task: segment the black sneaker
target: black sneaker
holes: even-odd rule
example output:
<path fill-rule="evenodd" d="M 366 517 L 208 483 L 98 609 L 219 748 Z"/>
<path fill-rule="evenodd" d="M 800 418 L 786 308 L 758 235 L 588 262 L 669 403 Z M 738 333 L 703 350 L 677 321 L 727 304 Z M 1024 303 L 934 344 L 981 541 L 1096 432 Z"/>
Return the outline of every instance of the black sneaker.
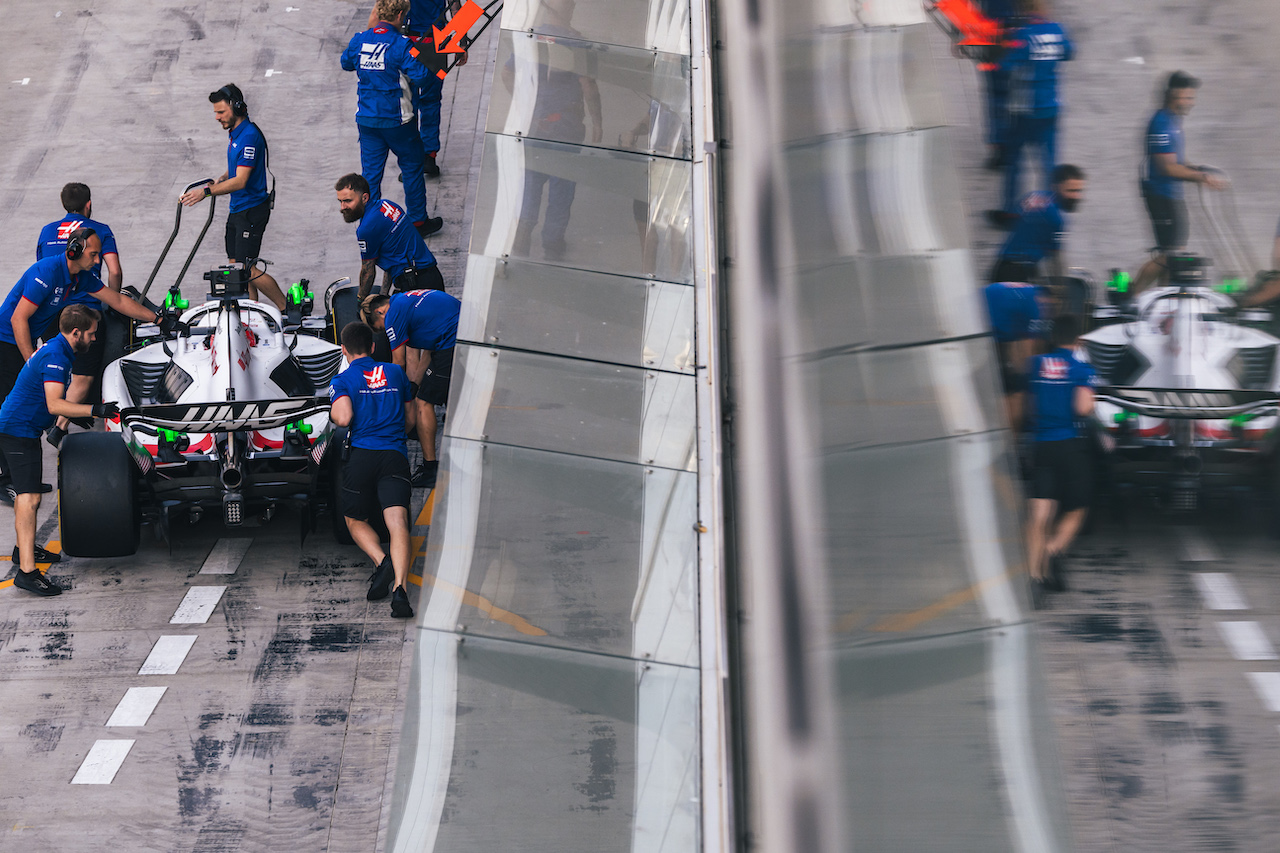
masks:
<path fill-rule="evenodd" d="M 388 553 L 370 576 L 370 586 L 367 596 L 367 601 L 378 601 L 387 597 L 394 577 L 394 571 L 391 558 Z"/>
<path fill-rule="evenodd" d="M 1067 587 L 1065 576 L 1065 561 L 1063 555 L 1059 553 L 1049 557 L 1048 562 L 1049 572 L 1045 582 L 1049 590 L 1055 592 L 1061 592 L 1066 591 Z"/>
<path fill-rule="evenodd" d="M 47 597 L 60 595 L 63 591 L 61 587 L 47 579 L 43 573 L 38 570 L 28 573 L 19 570 L 14 579 L 14 586 L 18 588 L 32 592 L 38 595 Z"/>
<path fill-rule="evenodd" d="M 424 238 L 440 231 L 443 227 L 443 217 L 434 217 L 427 220 L 421 224 L 415 226 L 419 234 Z"/>
<path fill-rule="evenodd" d="M 421 488 L 431 489 L 435 486 L 438 474 L 438 461 L 420 463 L 414 472 L 411 479 L 411 486 L 416 489 Z"/>
<path fill-rule="evenodd" d="M 405 587 L 401 586 L 396 588 L 392 595 L 391 608 L 391 615 L 395 618 L 413 618 L 414 612 L 410 604 Z"/>
<path fill-rule="evenodd" d="M 428 154 L 424 162 L 424 178 L 438 178 L 441 173 L 434 154 Z"/>
<path fill-rule="evenodd" d="M 37 545 L 35 548 L 35 562 L 40 563 L 56 563 L 61 561 L 61 554 L 48 551 Z M 19 548 L 15 546 L 12 553 L 12 559 L 15 566 L 19 564 Z"/>

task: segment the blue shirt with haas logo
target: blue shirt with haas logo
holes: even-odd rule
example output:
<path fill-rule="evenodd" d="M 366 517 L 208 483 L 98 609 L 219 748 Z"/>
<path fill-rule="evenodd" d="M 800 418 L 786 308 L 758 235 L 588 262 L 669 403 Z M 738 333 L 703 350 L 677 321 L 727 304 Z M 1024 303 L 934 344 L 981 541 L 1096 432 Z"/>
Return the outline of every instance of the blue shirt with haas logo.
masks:
<path fill-rule="evenodd" d="M 1148 193 L 1175 199 L 1183 197 L 1183 182 L 1167 175 L 1157 166 L 1154 154 L 1174 154 L 1176 162 L 1181 165 L 1185 165 L 1185 147 L 1181 117 L 1165 109 L 1161 109 L 1155 113 L 1149 123 L 1146 136 L 1147 178 L 1145 189 Z"/>
<path fill-rule="evenodd" d="M 404 407 L 412 398 L 409 382 L 403 370 L 396 364 L 375 362 L 370 356 L 364 356 L 353 361 L 347 369 L 336 376 L 331 383 L 330 400 L 334 401 L 345 396 L 352 400 L 353 417 L 349 428 L 352 447 L 371 450 L 396 450 L 408 457 Z"/>
<path fill-rule="evenodd" d="M 357 229 L 357 238 L 362 260 L 374 260 L 379 267 L 395 276 L 411 268 L 423 268 L 436 264 L 436 260 L 402 208 L 398 205 L 385 199 L 369 202 Z"/>
<path fill-rule="evenodd" d="M 415 116 L 410 81 L 419 84 L 426 83 L 433 73 L 409 54 L 413 43 L 385 22 L 379 22 L 378 26 L 354 36 L 341 57 L 341 67 L 347 71 L 356 71 L 358 76 L 356 123 L 368 127 L 393 128 L 412 121 Z"/>
<path fill-rule="evenodd" d="M 75 354 L 70 342 L 60 333 L 39 349 L 20 371 L 13 388 L 0 407 L 0 433 L 17 437 L 38 438 L 42 432 L 54 423 L 55 417 L 48 411 L 45 389 L 45 382 L 55 382 L 67 387 Z"/>
<path fill-rule="evenodd" d="M 1077 359 L 1072 351 L 1066 348 L 1059 348 L 1051 352 L 1032 358 L 1029 364 L 1028 380 L 1032 404 L 1030 413 L 1034 423 L 1034 438 L 1038 441 L 1060 441 L 1073 439 L 1079 435 L 1074 408 L 1075 389 L 1079 387 L 1094 387 L 1101 383 L 1092 366 Z"/>
<path fill-rule="evenodd" d="M 0 341 L 16 344 L 12 320 L 19 302 L 24 299 L 37 306 L 29 321 L 30 338 L 33 342 L 38 339 L 52 321 L 73 296 L 96 293 L 105 286 L 91 271 L 81 271 L 72 279 L 64 253 L 45 258 L 29 267 L 0 305 Z"/>
<path fill-rule="evenodd" d="M 101 255 L 118 254 L 116 239 L 109 226 L 76 213 L 68 213 L 65 217 L 48 224 L 41 231 L 38 239 L 36 255 L 38 261 L 53 255 L 64 255 L 71 232 L 81 228 L 91 228 L 101 240 Z M 79 291 L 66 300 L 66 304 L 80 303 L 100 307 L 98 299 L 87 292 Z M 101 262 L 90 269 L 92 274 L 101 278 Z"/>
<path fill-rule="evenodd" d="M 1010 73 L 1010 95 L 1008 106 L 1010 112 L 1030 115 L 1037 118 L 1048 118 L 1056 115 L 1060 105 L 1057 88 L 1057 63 L 1072 60 L 1073 48 L 1060 24 L 1042 20 L 1035 20 L 1017 31 L 1010 41 L 1010 46 L 1001 64 Z"/>
<path fill-rule="evenodd" d="M 385 319 L 385 329 L 392 350 L 406 344 L 417 349 L 435 351 L 453 348 L 456 342 L 456 334 L 461 302 L 442 290 L 415 290 L 391 296 Z"/>
<path fill-rule="evenodd" d="M 1024 197 L 1019 210 L 1020 216 L 1013 230 L 1001 250 L 1000 257 L 1004 259 L 1036 264 L 1044 258 L 1059 252 L 1066 232 L 1066 218 L 1058 204 L 1056 195 L 1052 192 L 1036 191 Z"/>
<path fill-rule="evenodd" d="M 1008 343 L 1020 340 L 1044 337 L 1045 329 L 1037 296 L 1038 289 L 1035 285 L 1007 282 L 996 282 L 984 288 L 993 334 L 997 342 Z"/>

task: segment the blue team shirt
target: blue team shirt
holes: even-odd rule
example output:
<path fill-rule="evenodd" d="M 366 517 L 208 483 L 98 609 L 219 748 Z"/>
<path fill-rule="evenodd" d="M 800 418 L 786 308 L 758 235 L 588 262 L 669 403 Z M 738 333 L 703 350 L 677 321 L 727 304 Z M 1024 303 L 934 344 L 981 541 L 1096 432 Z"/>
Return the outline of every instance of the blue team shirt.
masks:
<path fill-rule="evenodd" d="M 435 351 L 453 348 L 456 342 L 456 334 L 461 302 L 442 290 L 417 290 L 392 295 L 385 318 L 385 330 L 393 350 L 405 344 L 417 349 Z"/>
<path fill-rule="evenodd" d="M 1004 282 L 989 284 L 984 290 L 993 334 L 997 341 L 1004 343 L 1044 336 L 1045 328 L 1037 296 L 1038 288 L 1032 285 Z"/>
<path fill-rule="evenodd" d="M 355 35 L 341 57 L 341 67 L 347 71 L 356 71 L 358 76 L 356 121 L 359 125 L 384 128 L 396 127 L 415 119 L 410 80 L 419 85 L 428 81 L 433 73 L 411 56 L 412 43 L 388 24 L 381 21 L 377 27 Z"/>
<path fill-rule="evenodd" d="M 1009 42 L 1010 46 L 1002 61 L 1002 66 L 1010 75 L 1010 94 L 1008 104 L 1009 111 L 1039 118 L 1048 118 L 1056 115 L 1060 105 L 1057 84 L 1057 66 L 1059 62 L 1072 60 L 1073 48 L 1064 30 L 1057 23 L 1041 20 L 1036 20 L 1016 31 Z"/>
<path fill-rule="evenodd" d="M 38 438 L 42 432 L 54 423 L 55 418 L 48 410 L 44 384 L 49 381 L 68 386 L 75 354 L 70 342 L 60 333 L 39 349 L 21 370 L 12 389 L 0 407 L 0 433 L 18 437 Z"/>
<path fill-rule="evenodd" d="M 229 177 L 236 177 L 238 166 L 249 166 L 252 170 L 245 188 L 230 194 L 229 208 L 232 213 L 250 209 L 268 201 L 266 170 L 263 162 L 266 156 L 266 141 L 256 126 L 245 118 L 230 131 L 227 155 L 228 166 L 227 173 Z"/>
<path fill-rule="evenodd" d="M 16 344 L 12 322 L 15 309 L 23 298 L 38 306 L 29 321 L 31 341 L 36 341 L 72 297 L 96 293 L 104 287 L 102 281 L 90 271 L 82 271 L 72 280 L 65 255 L 54 255 L 39 261 L 29 267 L 0 305 L 0 341 Z"/>
<path fill-rule="evenodd" d="M 1164 174 L 1157 166 L 1153 154 L 1175 154 L 1177 164 L 1185 165 L 1185 147 L 1182 123 L 1182 118 L 1162 108 L 1155 113 L 1148 125 L 1146 139 L 1147 179 L 1145 188 L 1148 193 L 1175 199 L 1183 197 L 1183 182 Z"/>
<path fill-rule="evenodd" d="M 1056 195 L 1052 192 L 1036 191 L 1025 196 L 1020 205 L 1018 221 L 1001 250 L 1000 257 L 1006 260 L 1036 263 L 1048 256 L 1059 252 L 1066 232 L 1066 218 L 1058 204 Z"/>
<path fill-rule="evenodd" d="M 369 203 L 357 228 L 357 238 L 362 260 L 374 260 L 380 268 L 395 276 L 410 268 L 423 268 L 436 264 L 436 260 L 403 209 L 398 205 L 385 199 L 380 199 Z"/>
<path fill-rule="evenodd" d="M 347 369 L 335 376 L 331 384 L 330 399 L 334 401 L 345 396 L 352 400 L 353 416 L 350 427 L 351 447 L 372 450 L 396 450 L 408 457 L 406 438 L 404 405 L 412 399 L 409 382 L 403 369 L 396 364 L 375 362 L 370 356 L 364 356 L 353 361 Z"/>
<path fill-rule="evenodd" d="M 1069 349 L 1060 348 L 1046 354 L 1030 359 L 1028 376 L 1031 401 L 1031 414 L 1034 425 L 1034 437 L 1036 441 L 1060 441 L 1078 437 L 1074 407 L 1075 388 L 1080 387 L 1092 387 L 1100 383 L 1092 366 L 1078 360 Z"/>
<path fill-rule="evenodd" d="M 55 255 L 64 255 L 70 234 L 80 228 L 92 228 L 101 240 L 101 255 L 118 254 L 116 239 L 109 226 L 76 213 L 68 213 L 63 219 L 57 220 L 47 225 L 41 230 L 38 240 L 36 254 L 38 260 Z M 63 304 L 73 304 L 77 303 L 94 305 L 100 301 L 87 292 L 77 291 Z M 100 263 L 91 268 L 92 274 L 101 278 L 102 264 Z"/>

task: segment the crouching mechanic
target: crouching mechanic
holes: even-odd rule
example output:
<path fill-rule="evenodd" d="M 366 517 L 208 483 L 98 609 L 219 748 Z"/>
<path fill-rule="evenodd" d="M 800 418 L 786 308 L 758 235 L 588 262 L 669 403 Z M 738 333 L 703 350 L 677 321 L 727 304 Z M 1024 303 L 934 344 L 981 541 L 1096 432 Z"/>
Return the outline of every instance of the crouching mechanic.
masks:
<path fill-rule="evenodd" d="M 361 256 L 358 296 L 363 301 L 371 292 L 377 266 L 384 270 L 396 290 L 443 289 L 444 283 L 435 258 L 420 235 L 410 226 L 404 209 L 385 199 L 370 203 L 370 185 L 360 174 L 350 173 L 339 179 L 334 186 L 342 215 L 346 223 L 358 222 L 357 239 Z M 384 293 L 390 294 L 392 288 L 384 288 Z"/>
<path fill-rule="evenodd" d="M 412 475 L 413 488 L 433 488 L 437 479 L 438 465 L 435 450 L 436 423 L 435 406 L 447 406 L 458 322 L 461 302 L 442 290 L 421 290 L 390 296 L 372 296 L 362 306 L 364 317 L 376 331 L 385 331 L 391 348 L 393 361 L 403 369 L 416 387 L 415 423 L 425 462 Z"/>
<path fill-rule="evenodd" d="M 331 381 L 331 422 L 348 428 L 349 456 L 343 466 L 342 510 L 354 542 L 377 564 L 366 599 L 373 601 L 384 599 L 392 588 L 391 616 L 405 619 L 414 615 L 406 589 L 410 560 L 409 515 L 411 496 L 406 428 L 412 394 L 403 370 L 397 366 L 372 360 L 373 332 L 367 325 L 353 321 L 341 331 L 341 347 L 350 366 Z M 390 535 L 390 554 L 383 552 L 378 534 L 368 520 L 380 509 Z"/>
<path fill-rule="evenodd" d="M 1082 331 L 1080 321 L 1073 315 L 1063 315 L 1054 320 L 1050 338 L 1052 351 L 1032 358 L 1028 372 L 1033 436 L 1034 469 L 1027 536 L 1029 568 L 1033 583 L 1041 590 L 1064 590 L 1060 559 L 1080 529 L 1086 516 L 1092 490 L 1090 449 L 1077 426 L 1077 419 L 1089 417 L 1094 409 L 1094 387 L 1099 380 L 1093 368 L 1073 355 Z"/>
<path fill-rule="evenodd" d="M 97 417 L 110 418 L 119 413 L 115 402 L 95 404 L 72 403 L 64 399 L 75 355 L 86 351 L 95 339 L 100 313 L 92 308 L 77 304 L 68 307 L 62 312 L 59 325 L 60 333 L 42 347 L 23 367 L 12 390 L 0 408 L 0 444 L 12 479 L 17 543 L 14 561 L 20 568 L 14 579 L 14 586 L 42 596 L 59 595 L 63 589 L 43 575 L 36 566 L 37 562 L 56 562 L 61 557 L 35 545 L 37 514 L 41 501 L 42 461 L 40 434 L 51 425 L 56 416 L 75 418 Z"/>

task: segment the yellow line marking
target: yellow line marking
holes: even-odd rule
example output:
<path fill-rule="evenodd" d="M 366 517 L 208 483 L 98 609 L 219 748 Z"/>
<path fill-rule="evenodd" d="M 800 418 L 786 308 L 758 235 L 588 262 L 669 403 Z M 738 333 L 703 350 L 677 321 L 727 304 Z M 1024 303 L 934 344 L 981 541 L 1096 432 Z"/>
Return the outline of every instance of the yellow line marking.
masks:
<path fill-rule="evenodd" d="M 415 521 L 415 526 L 429 526 L 433 516 L 435 489 L 433 488 L 429 493 L 421 511 Z"/>
<path fill-rule="evenodd" d="M 12 586 L 14 582 L 13 579 L 8 579 L 10 580 L 0 581 L 0 589 Z"/>
<path fill-rule="evenodd" d="M 460 596 L 463 604 L 475 607 L 490 618 L 508 625 L 523 634 L 530 636 L 546 636 L 548 632 L 532 624 L 519 615 L 498 607 L 486 598 L 430 575 L 420 576 L 412 573 L 408 576 L 410 582 L 419 586 L 430 585 L 456 596 Z"/>
<path fill-rule="evenodd" d="M 869 630 L 877 632 L 897 632 L 910 630 L 943 615 L 951 610 L 975 599 L 980 592 L 996 584 L 1005 582 L 1014 576 L 1025 572 L 1025 566 L 1018 566 L 1002 574 L 971 585 L 967 588 L 948 594 L 936 602 L 918 610 L 888 616 L 871 626 Z"/>

